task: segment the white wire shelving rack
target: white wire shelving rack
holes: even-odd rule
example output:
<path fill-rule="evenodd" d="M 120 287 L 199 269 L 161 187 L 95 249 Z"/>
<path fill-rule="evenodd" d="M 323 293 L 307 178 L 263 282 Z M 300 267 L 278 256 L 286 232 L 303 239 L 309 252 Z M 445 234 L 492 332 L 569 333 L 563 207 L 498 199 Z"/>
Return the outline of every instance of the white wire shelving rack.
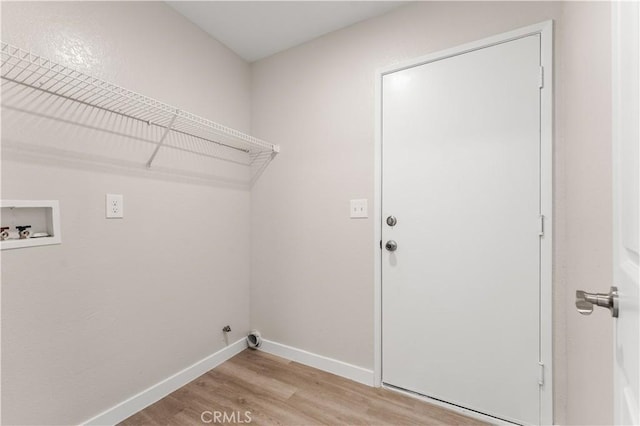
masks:
<path fill-rule="evenodd" d="M 1 78 L 5 81 L 25 86 L 40 92 L 58 97 L 154 126 L 164 128 L 163 132 L 146 164 L 150 167 L 168 135 L 172 132 L 215 144 L 217 146 L 247 153 L 252 158 L 262 158 L 266 155 L 275 156 L 280 150 L 279 146 L 257 138 L 135 92 L 55 62 L 4 42 L 0 42 Z"/>

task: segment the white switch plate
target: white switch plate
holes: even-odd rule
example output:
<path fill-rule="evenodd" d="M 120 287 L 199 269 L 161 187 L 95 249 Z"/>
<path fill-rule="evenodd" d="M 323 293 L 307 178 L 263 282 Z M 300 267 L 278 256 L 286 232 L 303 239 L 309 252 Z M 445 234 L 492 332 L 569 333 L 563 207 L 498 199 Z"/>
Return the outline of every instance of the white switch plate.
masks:
<path fill-rule="evenodd" d="M 124 213 L 123 198 L 123 194 L 106 194 L 106 218 L 123 218 Z"/>
<path fill-rule="evenodd" d="M 367 199 L 354 199 L 350 201 L 350 218 L 368 218 L 368 203 Z"/>

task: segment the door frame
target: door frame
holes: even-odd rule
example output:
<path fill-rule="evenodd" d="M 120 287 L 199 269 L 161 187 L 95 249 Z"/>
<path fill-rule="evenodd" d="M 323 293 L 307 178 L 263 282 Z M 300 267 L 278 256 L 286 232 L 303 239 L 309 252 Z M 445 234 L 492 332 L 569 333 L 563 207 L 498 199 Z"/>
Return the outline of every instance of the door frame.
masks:
<path fill-rule="evenodd" d="M 540 424 L 553 424 L 553 226 L 554 222 L 553 209 L 553 19 L 532 25 L 402 62 L 377 70 L 375 76 L 375 167 L 373 220 L 374 228 L 374 386 L 378 387 L 383 386 L 382 375 L 382 254 L 381 246 L 382 225 L 382 78 L 387 74 L 455 56 L 536 34 L 540 34 L 541 60 L 540 64 L 543 68 L 540 111 L 541 138 L 540 155 L 541 189 L 540 214 L 544 215 L 544 235 L 541 239 L 540 252 L 540 349 L 541 374 L 544 385 L 540 387 Z M 458 407 L 451 405 L 450 408 L 460 411 Z"/>

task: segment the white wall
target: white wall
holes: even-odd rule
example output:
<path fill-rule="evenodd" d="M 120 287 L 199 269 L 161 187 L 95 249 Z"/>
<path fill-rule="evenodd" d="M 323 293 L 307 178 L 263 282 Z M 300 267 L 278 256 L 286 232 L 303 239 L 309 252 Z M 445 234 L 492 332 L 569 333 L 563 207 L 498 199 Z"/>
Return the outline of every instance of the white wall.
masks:
<path fill-rule="evenodd" d="M 221 327 L 231 324 L 230 343 L 247 334 L 249 323 L 249 190 L 245 184 L 206 181 L 170 174 L 161 175 L 128 167 L 128 161 L 143 165 L 153 146 L 136 140 L 3 108 L 2 199 L 60 199 L 63 245 L 2 251 L 2 424 L 78 424 L 225 346 Z M 244 61 L 161 2 L 2 3 L 2 40 L 85 70 L 107 80 L 244 131 L 249 131 L 250 69 Z M 158 162 L 188 169 L 206 169 L 212 165 L 181 151 L 162 150 Z M 124 194 L 125 216 L 124 220 L 104 220 L 104 197 L 107 192 Z M 123 131 L 140 130 L 134 123 L 103 116 L 87 124 L 99 124 L 100 120 L 116 120 Z M 44 97 L 31 105 L 37 111 Z M 241 178 L 224 174 L 222 178 Z M 73 109 L 68 103 L 59 107 Z"/>
<path fill-rule="evenodd" d="M 577 314 L 574 306 L 576 289 L 607 293 L 612 284 L 612 156 L 611 133 L 611 63 L 610 4 L 604 3 L 567 3 L 564 8 L 564 26 L 560 26 L 560 37 L 567 41 L 560 45 L 557 54 L 561 61 L 557 70 L 556 127 L 556 144 L 560 163 L 556 169 L 558 209 L 556 229 L 562 229 L 558 236 L 557 269 L 558 284 L 565 286 L 566 294 L 567 408 L 567 422 L 573 424 L 613 424 L 612 408 L 613 392 L 612 374 L 613 354 L 613 322 L 608 310 L 599 309 L 588 318 Z"/>
<path fill-rule="evenodd" d="M 251 325 L 262 330 L 266 338 L 368 368 L 373 368 L 373 221 L 348 219 L 348 199 L 373 196 L 374 72 L 378 67 L 551 18 L 556 20 L 556 136 L 555 373 L 557 422 L 572 424 L 611 424 L 611 323 L 605 311 L 581 318 L 572 307 L 575 289 L 607 290 L 610 269 L 609 16 L 607 3 L 415 3 L 386 15 L 328 35 L 255 64 L 251 67 L 161 3 L 2 3 L 2 39 L 88 71 L 103 78 L 282 145 L 284 151 L 271 163 L 250 193 L 226 175 L 215 183 L 136 170 L 119 160 L 145 159 L 149 146 L 101 132 L 68 128 L 62 123 L 3 109 L 2 198 L 60 199 L 62 211 L 63 245 L 2 252 L 2 423 L 76 424 L 224 346 L 220 328 L 230 322 L 233 342 L 249 329 L 249 295 L 251 303 Z M 103 220 L 105 192 L 124 193 L 126 217 L 122 221 Z M 161 162 L 206 171 L 209 163 L 163 150 Z M 249 218 L 251 222 L 251 293 L 248 286 Z M 59 154 L 78 149 L 84 154 L 76 160 Z"/>
<path fill-rule="evenodd" d="M 373 369 L 373 221 L 348 219 L 349 198 L 368 198 L 372 206 L 374 167 L 374 70 L 393 63 L 548 19 L 556 20 L 555 59 L 556 95 L 555 186 L 555 271 L 554 286 L 556 422 L 572 424 L 610 424 L 612 420 L 611 347 L 611 321 L 603 311 L 589 318 L 580 317 L 573 306 L 575 288 L 606 291 L 611 270 L 610 87 L 609 5 L 605 3 L 507 2 L 423 2 L 411 4 L 384 16 L 363 22 L 252 64 L 252 133 L 282 145 L 282 151 L 252 190 L 252 253 L 251 326 L 261 330 L 265 338 L 364 367 Z"/>

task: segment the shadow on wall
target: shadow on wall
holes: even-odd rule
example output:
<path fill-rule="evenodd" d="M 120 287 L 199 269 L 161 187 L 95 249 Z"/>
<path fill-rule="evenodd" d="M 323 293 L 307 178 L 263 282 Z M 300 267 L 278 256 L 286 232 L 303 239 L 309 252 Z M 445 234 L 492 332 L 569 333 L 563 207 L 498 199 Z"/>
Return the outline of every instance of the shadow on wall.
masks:
<path fill-rule="evenodd" d="M 2 80 L 2 109 L 3 117 L 2 140 L 3 155 L 10 158 L 96 170 L 194 183 L 246 189 L 253 185 L 276 154 L 266 147 L 238 144 L 237 139 L 224 134 L 213 134 L 209 129 L 222 126 L 177 110 L 169 106 L 110 85 L 86 75 L 57 71 L 56 66 L 37 67 L 19 60 L 14 65 L 13 58 L 3 53 Z"/>

